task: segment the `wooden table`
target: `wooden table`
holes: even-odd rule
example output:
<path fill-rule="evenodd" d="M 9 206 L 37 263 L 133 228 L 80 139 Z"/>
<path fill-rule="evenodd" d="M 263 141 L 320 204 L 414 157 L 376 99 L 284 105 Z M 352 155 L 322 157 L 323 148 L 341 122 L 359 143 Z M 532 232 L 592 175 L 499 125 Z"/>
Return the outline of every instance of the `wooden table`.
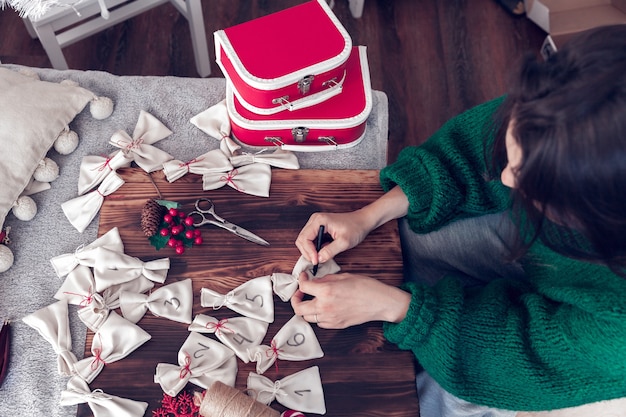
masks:
<path fill-rule="evenodd" d="M 188 278 L 193 280 L 194 302 L 193 315 L 201 313 L 212 315 L 220 319 L 238 315 L 225 307 L 217 311 L 200 306 L 200 291 L 203 286 L 224 294 L 250 279 L 278 272 L 290 273 L 300 255 L 294 243 L 298 233 L 310 215 L 317 211 L 349 211 L 360 207 L 383 194 L 378 179 L 378 170 L 272 170 L 272 181 L 269 199 L 241 193 L 227 186 L 214 191 L 202 191 L 201 176 L 188 174 L 170 185 L 161 172 L 153 173 L 153 178 L 164 199 L 180 202 L 185 212 L 190 212 L 196 198 L 209 197 L 215 202 L 217 213 L 229 220 L 259 235 L 270 242 L 270 247 L 259 246 L 212 226 L 203 227 L 204 244 L 190 248 L 182 255 L 176 255 L 171 248 L 156 250 L 142 233 L 140 227 L 141 209 L 148 199 L 158 197 L 147 173 L 135 168 L 118 170 L 126 182 L 118 191 L 106 198 L 100 213 L 99 236 L 118 226 L 127 254 L 138 257 L 145 261 L 170 256 L 171 267 L 165 284 Z M 278 371 L 273 367 L 264 374 L 273 381 L 314 365 L 320 368 L 328 416 L 356 416 L 415 417 L 420 415 L 415 384 L 414 358 L 410 352 L 401 351 L 384 339 L 381 323 L 375 322 L 340 330 L 328 330 L 312 325 L 325 355 L 319 359 L 300 362 L 279 361 Z M 178 350 L 188 335 L 187 325 L 156 317 L 149 312 L 137 323 L 153 337 L 125 359 L 108 365 L 89 386 L 114 395 L 149 402 L 147 417 L 160 406 L 162 395 L 161 387 L 152 381 L 156 365 L 160 362 L 176 364 Z M 366 274 L 396 286 L 402 280 L 402 262 L 398 230 L 395 222 L 390 222 L 372 233 L 361 245 L 335 258 L 344 271 Z M 273 336 L 293 314 L 290 303 L 284 303 L 275 295 L 275 321 L 269 327 L 263 344 L 268 344 Z M 246 364 L 238 360 L 237 388 L 244 390 L 248 373 L 255 371 L 255 363 Z M 92 411 L 84 404 L 78 407 L 78 416 L 90 416 Z M 85 356 L 89 356 L 93 333 L 88 331 Z M 187 391 L 201 391 L 198 387 L 188 383 Z M 280 411 L 286 409 L 275 401 L 271 406 Z"/>

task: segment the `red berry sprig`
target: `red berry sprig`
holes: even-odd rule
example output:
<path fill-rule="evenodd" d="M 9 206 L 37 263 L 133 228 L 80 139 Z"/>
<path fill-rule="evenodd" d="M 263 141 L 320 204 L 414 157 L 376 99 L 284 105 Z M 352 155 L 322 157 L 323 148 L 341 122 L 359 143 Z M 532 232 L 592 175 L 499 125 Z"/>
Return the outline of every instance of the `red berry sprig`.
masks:
<path fill-rule="evenodd" d="M 177 254 L 181 255 L 185 253 L 186 248 L 195 245 L 201 245 L 203 242 L 201 231 L 193 226 L 194 220 L 180 209 L 176 203 L 176 207 L 171 207 L 165 212 L 159 229 L 159 233 L 149 238 L 150 242 L 158 249 L 167 246 L 173 249 Z"/>

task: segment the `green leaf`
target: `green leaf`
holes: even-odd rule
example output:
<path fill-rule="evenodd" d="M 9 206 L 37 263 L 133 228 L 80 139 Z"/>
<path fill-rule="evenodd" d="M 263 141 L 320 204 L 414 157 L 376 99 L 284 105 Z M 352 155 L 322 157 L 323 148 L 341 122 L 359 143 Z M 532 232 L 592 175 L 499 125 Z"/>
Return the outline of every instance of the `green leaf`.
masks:
<path fill-rule="evenodd" d="M 157 203 L 169 209 L 170 208 L 178 208 L 181 206 L 180 203 L 172 201 L 164 200 L 156 200 Z"/>
<path fill-rule="evenodd" d="M 166 246 L 170 236 L 163 236 L 159 234 L 161 233 L 156 233 L 156 234 L 150 237 L 149 238 L 150 243 L 158 250 Z"/>

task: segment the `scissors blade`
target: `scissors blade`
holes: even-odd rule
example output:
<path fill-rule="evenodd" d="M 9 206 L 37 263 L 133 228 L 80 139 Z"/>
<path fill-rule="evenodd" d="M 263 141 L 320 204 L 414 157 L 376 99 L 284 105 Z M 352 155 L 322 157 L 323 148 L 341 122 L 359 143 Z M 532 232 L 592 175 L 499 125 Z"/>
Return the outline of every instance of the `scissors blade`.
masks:
<path fill-rule="evenodd" d="M 241 227 L 227 221 L 222 222 L 224 223 L 218 223 L 218 225 L 240 237 L 250 241 L 263 246 L 267 246 L 271 245 L 267 241 L 255 234 Z"/>

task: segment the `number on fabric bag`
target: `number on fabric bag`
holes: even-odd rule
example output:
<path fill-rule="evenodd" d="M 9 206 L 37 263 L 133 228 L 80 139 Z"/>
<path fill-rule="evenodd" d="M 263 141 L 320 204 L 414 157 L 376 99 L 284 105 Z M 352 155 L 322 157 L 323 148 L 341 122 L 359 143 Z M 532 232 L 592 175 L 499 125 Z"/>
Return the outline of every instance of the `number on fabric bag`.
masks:
<path fill-rule="evenodd" d="M 205 345 L 202 343 L 198 342 L 198 346 L 199 344 L 202 348 L 195 351 L 193 355 L 194 358 L 200 358 L 204 356 L 204 353 L 200 353 L 211 349 L 210 347 Z"/>
<path fill-rule="evenodd" d="M 302 333 L 295 333 L 291 338 L 287 340 L 286 344 L 293 347 L 296 347 L 304 344 L 306 339 L 305 335 Z"/>
<path fill-rule="evenodd" d="M 251 301 L 249 302 L 255 303 L 257 299 L 258 301 L 259 307 L 263 307 L 264 303 L 264 301 L 262 295 L 258 294 L 251 298 L 249 297 L 247 293 L 245 295 L 246 300 Z"/>
<path fill-rule="evenodd" d="M 180 302 L 178 298 L 174 297 L 169 300 L 165 300 L 164 302 L 164 306 L 166 306 L 169 304 L 176 310 L 178 310 L 180 307 Z"/>
<path fill-rule="evenodd" d="M 253 341 L 247 338 L 240 333 L 237 333 L 232 337 L 233 341 L 234 341 L 240 345 L 242 345 L 244 342 L 245 340 L 249 344 L 253 343 Z M 239 336 L 239 339 L 236 337 Z"/>

